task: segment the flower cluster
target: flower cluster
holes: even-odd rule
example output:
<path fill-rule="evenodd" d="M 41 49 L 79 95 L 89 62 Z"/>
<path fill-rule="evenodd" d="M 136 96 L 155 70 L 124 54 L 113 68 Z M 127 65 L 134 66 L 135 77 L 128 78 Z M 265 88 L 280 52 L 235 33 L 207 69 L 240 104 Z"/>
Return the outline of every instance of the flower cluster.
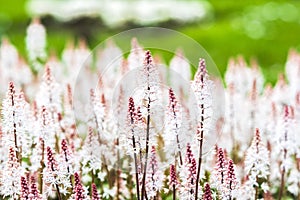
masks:
<path fill-rule="evenodd" d="M 82 40 L 77 45 L 68 45 L 62 54 L 62 59 L 46 57 L 46 30 L 36 19 L 28 28 L 26 41 L 28 54 L 28 64 L 19 56 L 16 48 L 6 39 L 0 45 L 0 95 L 1 99 L 0 146 L 0 199 L 28 199 L 32 200 L 51 199 L 73 199 L 77 200 L 124 199 L 153 200 L 164 199 L 203 200 L 220 199 L 279 199 L 288 198 L 295 199 L 300 197 L 300 139 L 297 131 L 300 125 L 300 54 L 291 50 L 286 67 L 286 77 L 280 76 L 275 86 L 264 85 L 264 79 L 256 62 L 251 62 L 251 68 L 241 57 L 230 61 L 225 75 L 224 98 L 225 113 L 220 112 L 215 104 L 222 95 L 217 94 L 220 83 L 209 72 L 209 68 L 204 59 L 200 59 L 194 78 L 190 81 L 192 73 L 182 51 L 178 51 L 166 69 L 164 63 L 139 45 L 136 39 L 132 39 L 132 50 L 128 57 L 122 57 L 108 69 L 110 75 L 101 77 L 97 88 L 88 88 L 87 103 L 81 106 L 83 111 L 75 118 L 73 112 L 74 102 L 73 95 L 83 91 L 74 91 L 75 78 L 81 66 L 85 65 L 87 71 L 98 76 L 111 61 L 123 52 L 112 42 L 95 54 L 94 59 L 87 58 L 90 51 Z M 133 82 L 140 86 L 131 91 L 123 85 L 114 90 L 121 77 L 136 71 Z M 167 72 L 173 85 L 166 90 L 162 85 L 166 77 L 162 77 L 161 71 Z M 180 73 L 187 82 L 188 87 L 176 80 L 177 75 L 170 70 Z M 84 84 L 84 80 L 79 79 L 79 84 Z"/>

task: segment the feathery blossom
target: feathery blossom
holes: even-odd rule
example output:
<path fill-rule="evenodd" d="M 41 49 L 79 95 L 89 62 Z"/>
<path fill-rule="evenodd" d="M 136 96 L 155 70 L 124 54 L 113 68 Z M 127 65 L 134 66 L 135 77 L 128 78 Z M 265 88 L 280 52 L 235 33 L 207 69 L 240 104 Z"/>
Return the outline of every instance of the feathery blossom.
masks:
<path fill-rule="evenodd" d="M 19 135 L 22 146 L 22 154 L 25 158 L 26 157 L 31 153 L 31 146 L 34 142 L 30 140 L 34 140 L 36 136 L 33 132 L 35 131 L 34 128 L 34 120 L 33 113 L 30 107 L 30 104 L 26 101 L 24 92 L 20 92 L 17 97 L 16 101 L 18 112 L 17 111 L 16 115 L 18 118 L 18 124 L 20 135 Z"/>
<path fill-rule="evenodd" d="M 16 81 L 16 74 L 13 72 L 17 69 L 19 57 L 17 49 L 10 43 L 8 39 L 4 38 L 5 39 L 2 39 L 0 47 L 0 70 L 1 74 L 0 75 L 1 79 L 0 82 L 2 86 L 0 86 L 1 92 L 1 94 L 4 90 L 3 86 L 7 86 L 5 85 L 10 81 Z"/>
<path fill-rule="evenodd" d="M 248 175 L 248 185 L 252 185 L 252 187 L 256 187 L 257 188 L 261 187 L 264 191 L 265 192 L 267 191 L 268 187 L 263 187 L 267 182 L 267 177 L 270 173 L 270 169 L 269 152 L 262 142 L 259 129 L 256 129 L 255 134 L 250 147 L 248 149 L 246 153 L 245 164 L 245 170 Z M 263 180 L 259 184 L 258 180 L 259 178 Z"/>
<path fill-rule="evenodd" d="M 226 82 L 227 113 L 223 116 L 213 102 L 215 95 L 222 94 L 216 91 L 218 85 L 213 83 L 209 77 L 204 59 L 200 59 L 199 66 L 191 85 L 191 92 L 197 101 L 187 96 L 188 89 L 176 78 L 176 72 L 188 81 L 190 77 L 189 65 L 180 51 L 172 60 L 168 68 L 161 64 L 160 59 L 153 59 L 149 51 L 145 52 L 135 39 L 132 40 L 132 50 L 126 59 L 118 46 L 111 43 L 85 61 L 90 52 L 82 39 L 77 46 L 67 47 L 61 61 L 52 56 L 46 63 L 44 76 L 35 74 L 36 79 L 32 80 L 33 74 L 28 65 L 37 74 L 46 61 L 46 46 L 45 29 L 35 20 L 28 28 L 27 47 L 29 64 L 20 57 L 15 47 L 4 39 L 0 47 L 0 95 L 10 80 L 6 96 L 2 99 L 0 130 L 0 199 L 23 199 L 38 200 L 51 198 L 95 200 L 112 198 L 121 199 L 145 199 L 176 198 L 177 192 L 180 199 L 228 199 L 255 199 L 260 198 L 271 199 L 275 197 L 282 198 L 299 196 L 300 148 L 298 129 L 300 113 L 300 56 L 295 51 L 290 53 L 286 65 L 286 78 L 280 74 L 276 87 L 264 86 L 263 77 L 256 62 L 252 62 L 249 67 L 242 57 L 230 62 L 225 76 Z M 98 84 L 100 90 L 91 90 L 89 109 L 91 115 L 84 115 L 75 121 L 73 114 L 73 104 L 71 88 L 82 65 L 87 68 L 88 76 L 76 80 L 78 86 L 86 86 L 86 79 L 100 77 Z M 138 73 L 131 79 L 137 86 L 134 91 L 122 85 L 117 96 L 113 95 L 114 87 L 121 77 L 125 77 L 131 68 Z M 208 153 L 205 157 L 201 149 L 212 147 L 210 137 L 220 132 L 222 124 L 226 125 L 218 145 L 224 148 L 218 148 L 215 158 Z M 162 82 L 166 81 L 159 72 L 169 72 L 168 77 L 173 85 L 168 95 L 163 95 Z M 249 144 L 255 127 L 259 128 L 261 134 L 257 131 L 249 148 Z M 128 105 L 124 102 L 129 92 L 133 92 Z M 110 105 L 111 97 L 115 98 L 117 105 Z M 170 165 L 169 178 L 163 178 L 168 171 Z M 167 103 L 166 112 L 160 111 Z M 83 143 L 78 133 L 86 138 Z M 95 66 L 101 68 L 94 70 L 89 66 Z M 203 188 L 196 187 L 204 182 Z M 133 155 L 136 159 L 131 159 L 128 154 Z M 197 163 L 194 154 L 199 155 Z M 88 122 L 83 121 L 84 117 L 88 117 Z M 192 122 L 193 115 L 198 119 Z M 91 189 L 86 188 L 92 182 Z M 197 131 L 192 129 L 197 125 Z M 64 95 L 61 88 L 65 89 Z"/>
<path fill-rule="evenodd" d="M 191 78 L 191 74 L 190 65 L 186 58 L 185 58 L 182 50 L 178 49 L 175 53 L 174 57 L 171 59 L 170 64 L 169 70 L 170 74 L 170 83 L 173 89 L 174 88 L 176 90 L 186 90 L 184 82 L 189 82 Z M 182 81 L 177 80 L 180 78 Z"/>
<path fill-rule="evenodd" d="M 140 80 L 139 80 L 143 90 L 142 99 L 142 100 L 146 102 L 143 104 L 147 105 L 151 105 L 151 103 L 153 108 L 153 104 L 158 103 L 157 101 L 161 100 L 160 99 L 158 95 L 160 94 L 159 83 L 160 83 L 158 71 L 157 67 L 153 60 L 153 58 L 149 50 L 145 52 L 144 61 L 140 77 L 141 77 Z"/>
<path fill-rule="evenodd" d="M 97 129 L 97 131 L 99 134 L 103 132 L 104 127 L 105 123 L 104 124 L 105 116 L 105 106 L 102 100 L 104 97 L 97 93 L 92 89 L 90 91 L 90 100 L 92 112 L 92 116 L 91 116 L 93 123 L 92 122 L 91 126 Z"/>
<path fill-rule="evenodd" d="M 101 50 L 97 52 L 98 58 L 96 63 L 99 74 L 101 74 L 101 78 L 103 82 L 106 87 L 101 88 L 104 89 L 107 96 L 111 96 L 112 94 L 112 89 L 120 79 L 121 75 L 120 66 L 122 66 L 123 54 L 120 48 L 111 40 L 109 40 L 106 44 L 106 48 Z M 77 64 L 87 63 L 88 64 L 85 60 L 88 58 L 85 58 L 82 62 Z M 88 65 L 87 64 L 86 68 L 90 66 Z"/>
<path fill-rule="evenodd" d="M 70 136 L 73 131 L 76 122 L 75 121 L 73 106 L 73 95 L 72 88 L 70 84 L 66 84 L 68 85 L 65 88 L 64 94 L 63 109 L 63 116 L 59 123 L 61 128 L 66 134 L 70 134 L 66 137 Z M 78 143 L 79 142 L 75 140 L 74 142 Z"/>
<path fill-rule="evenodd" d="M 143 65 L 143 61 L 144 51 L 142 47 L 139 44 L 136 38 L 133 38 L 131 41 L 131 49 L 130 53 L 128 57 L 128 64 L 129 70 L 131 70 L 135 68 L 140 67 Z"/>
<path fill-rule="evenodd" d="M 29 60 L 33 65 L 35 71 L 39 71 L 43 65 L 40 63 L 46 59 L 46 50 L 45 52 L 46 44 L 46 31 L 44 27 L 39 21 L 38 19 L 34 19 L 27 29 L 26 43 L 26 47 L 28 55 Z"/>
<path fill-rule="evenodd" d="M 55 131 L 54 120 L 51 115 L 51 112 L 44 106 L 42 106 L 40 110 L 38 121 L 39 126 L 38 127 L 38 138 L 44 139 L 43 140 L 46 146 L 54 147 L 55 141 L 55 136 L 56 132 Z"/>
<path fill-rule="evenodd" d="M 67 142 L 64 138 L 61 143 L 61 147 L 62 151 L 61 152 L 62 156 L 61 156 L 63 161 L 65 161 L 66 167 L 69 174 L 70 172 L 70 163 L 72 163 L 71 160 L 72 162 L 71 157 L 71 155 L 67 145 Z"/>
<path fill-rule="evenodd" d="M 182 169 L 180 172 L 181 183 L 180 194 L 180 199 L 190 200 L 194 200 L 195 198 L 196 184 L 197 166 L 196 161 L 192 152 L 190 144 L 187 144 L 186 151 L 185 161 Z M 199 197 L 200 195 L 201 197 L 201 187 L 199 187 L 199 189 L 198 193 L 200 193 Z"/>
<path fill-rule="evenodd" d="M 159 165 L 157 158 L 157 155 L 156 150 L 154 146 L 152 146 L 151 151 L 146 178 L 146 189 L 147 195 L 150 199 L 156 197 L 158 192 L 162 189 L 163 185 L 164 175 L 162 171 L 160 170 Z"/>
<path fill-rule="evenodd" d="M 199 125 L 198 126 L 197 139 L 200 141 L 205 139 L 200 137 L 208 137 L 210 132 L 211 130 L 212 132 L 212 118 L 213 112 L 212 103 L 213 99 L 212 94 L 213 84 L 211 80 L 209 80 L 209 77 L 207 72 L 205 60 L 204 59 L 200 59 L 199 61 L 199 65 L 197 71 L 194 76 L 194 80 L 191 83 L 191 88 L 195 96 L 196 100 L 197 113 L 198 117 L 198 121 Z"/>
<path fill-rule="evenodd" d="M 283 110 L 283 116 L 279 122 L 278 124 L 277 133 L 277 150 L 280 156 L 281 164 L 281 169 L 285 168 L 286 172 L 292 168 L 292 159 L 291 157 L 296 154 L 297 150 L 297 146 L 296 144 L 295 137 L 296 133 L 295 132 L 296 126 L 294 116 L 294 108 L 286 105 Z"/>
<path fill-rule="evenodd" d="M 217 189 L 222 190 L 223 186 L 223 185 L 225 182 L 227 167 L 228 164 L 224 154 L 224 150 L 221 148 L 217 148 L 217 161 L 216 166 L 214 170 L 212 178 L 214 182 L 214 185 Z"/>
<path fill-rule="evenodd" d="M 260 178 L 266 178 L 269 174 L 269 167 L 270 169 L 269 162 L 269 152 L 261 140 L 260 132 L 257 128 L 253 139 L 251 145 L 247 151 L 245 161 L 245 169 L 248 174 L 254 177 L 258 176 Z"/>
<path fill-rule="evenodd" d="M 139 110 L 135 108 L 135 102 L 133 98 L 131 97 L 130 96 L 128 103 L 128 112 L 127 117 L 128 131 L 129 133 L 127 137 L 127 147 L 130 147 L 126 150 L 129 152 L 138 153 L 141 149 L 140 150 L 142 141 L 140 141 L 141 137 L 143 137 L 144 132 L 143 132 L 139 129 L 141 128 L 140 125 L 142 119 L 142 115 Z"/>
<path fill-rule="evenodd" d="M 20 178 L 22 173 L 22 168 L 21 168 L 17 158 L 16 155 L 15 151 L 13 147 L 9 147 L 9 154 L 4 167 L 3 172 L 1 179 L 0 192 L 4 197 L 9 197 L 14 199 L 18 198 L 21 190 Z"/>
<path fill-rule="evenodd" d="M 285 105 L 283 108 L 283 116 L 278 125 L 277 140 L 277 152 L 279 155 L 280 169 L 279 169 L 281 177 L 280 176 L 281 181 L 279 194 L 279 198 L 282 198 L 283 193 L 284 193 L 286 182 L 286 177 L 289 179 L 288 174 L 290 174 L 293 167 L 293 163 L 294 157 L 297 153 L 297 145 L 295 139 L 296 132 L 295 134 L 296 125 L 294 117 L 295 117 L 294 112 L 294 108 L 291 106 Z M 292 175 L 296 175 L 293 171 Z M 291 190 L 291 187 L 288 188 Z"/>
<path fill-rule="evenodd" d="M 49 193 L 50 194 L 54 187 L 59 199 L 60 199 L 62 194 L 64 195 L 68 193 L 68 188 L 71 188 L 70 178 L 70 174 L 67 170 L 67 166 L 63 164 L 61 164 L 65 162 L 60 162 L 58 163 L 53 153 L 51 148 L 48 146 L 46 150 L 47 158 L 47 164 L 45 169 L 44 170 L 44 181 L 47 186 L 47 193 Z"/>
<path fill-rule="evenodd" d="M 223 195 L 222 193 L 223 198 L 228 199 L 233 199 L 235 197 L 238 190 L 238 182 L 235 173 L 234 168 L 234 164 L 232 160 L 230 159 L 228 162 L 228 166 L 226 174 L 225 182 L 224 183 L 225 186 L 223 190 Z"/>
<path fill-rule="evenodd" d="M 165 115 L 165 127 L 163 136 L 164 138 L 165 143 L 164 150 L 166 152 L 166 156 L 169 162 L 174 162 L 175 157 L 176 158 L 178 159 L 181 166 L 183 163 L 182 155 L 181 150 L 181 146 L 185 144 L 182 143 L 183 138 L 182 137 L 181 131 L 182 117 L 182 108 L 180 104 L 177 100 L 173 91 L 171 87 L 169 90 L 169 102 Z"/>
<path fill-rule="evenodd" d="M 57 83 L 54 76 L 53 75 L 51 67 L 48 65 L 46 65 L 44 70 L 45 70 L 43 75 L 41 84 L 39 90 L 36 97 L 36 101 L 39 108 L 40 107 L 45 106 L 52 114 L 61 112 L 62 110 L 61 93 L 61 89 L 59 83 Z"/>
<path fill-rule="evenodd" d="M 102 149 L 101 149 L 97 135 L 96 135 L 91 127 L 89 127 L 88 132 L 88 134 L 85 140 L 84 144 L 80 153 L 81 157 L 81 163 L 84 171 L 89 172 L 91 172 L 95 174 L 98 169 L 99 171 L 102 167 L 102 160 L 101 153 Z"/>
<path fill-rule="evenodd" d="M 10 82 L 6 97 L 3 101 L 2 106 L 2 117 L 3 115 L 2 124 L 3 124 L 2 128 L 4 135 L 3 134 L 5 145 L 6 147 L 13 146 L 14 146 L 17 155 L 17 159 L 19 159 L 19 155 L 21 144 L 20 137 L 21 139 L 23 133 L 24 128 L 19 126 L 19 123 L 23 121 L 24 117 L 22 111 L 20 108 L 21 106 L 17 100 L 18 96 L 18 95 L 15 90 L 14 82 Z"/>
<path fill-rule="evenodd" d="M 24 93 L 22 92 L 16 93 L 14 85 L 11 81 L 9 88 L 7 96 L 3 101 L 3 107 L 2 111 L 3 119 L 4 142 L 5 142 L 7 147 L 10 146 L 14 146 L 19 160 L 23 157 L 28 157 L 31 152 L 32 140 L 34 136 L 33 131 L 34 133 L 33 124 L 33 118 L 29 103 L 25 99 Z"/>
<path fill-rule="evenodd" d="M 45 182 L 55 185 L 56 183 L 56 178 L 54 173 L 57 169 L 57 162 L 55 158 L 51 148 L 49 146 L 46 148 L 47 162 L 47 167 L 49 175 L 50 176 L 45 176 L 44 181 L 45 179 Z"/>
<path fill-rule="evenodd" d="M 69 150 L 67 143 L 67 142 L 64 138 L 61 143 L 61 150 L 60 152 L 58 165 L 57 176 L 59 184 L 60 192 L 64 194 L 70 193 L 68 191 L 68 189 L 72 188 L 72 181 L 71 176 L 73 172 L 74 168 L 74 165 L 71 165 L 74 163 L 73 158 L 74 160 L 73 156 Z"/>
<path fill-rule="evenodd" d="M 31 164 L 29 168 L 30 170 L 35 172 L 39 170 L 40 169 L 43 164 L 44 166 L 44 160 L 41 160 L 44 158 L 45 144 L 44 140 L 41 138 L 40 137 L 38 141 L 34 143 L 35 145 L 33 149 L 32 148 L 32 153 L 30 157 L 30 162 Z"/>

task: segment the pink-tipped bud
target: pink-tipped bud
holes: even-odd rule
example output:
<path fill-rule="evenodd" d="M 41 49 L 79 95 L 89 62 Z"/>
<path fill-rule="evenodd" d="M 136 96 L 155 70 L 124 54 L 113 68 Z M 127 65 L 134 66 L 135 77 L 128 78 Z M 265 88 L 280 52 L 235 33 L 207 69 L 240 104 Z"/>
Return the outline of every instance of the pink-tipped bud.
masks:
<path fill-rule="evenodd" d="M 28 200 L 29 198 L 29 188 L 28 183 L 25 177 L 22 176 L 21 179 L 21 200 Z"/>
<path fill-rule="evenodd" d="M 237 183 L 234 169 L 234 165 L 232 160 L 229 160 L 227 172 L 226 183 L 227 181 L 227 186 L 230 191 L 234 190 Z"/>
<path fill-rule="evenodd" d="M 67 101 L 69 104 L 70 105 L 74 104 L 73 103 L 73 100 L 72 89 L 70 84 L 67 84 L 67 97 L 68 97 Z"/>
<path fill-rule="evenodd" d="M 39 192 L 37 187 L 36 180 L 35 176 L 31 176 L 30 181 L 31 184 L 30 189 L 30 195 L 32 196 L 32 200 L 34 199 L 35 200 L 41 199 Z"/>
<path fill-rule="evenodd" d="M 128 110 L 130 121 L 131 125 L 132 124 L 134 123 L 135 113 L 135 108 L 134 101 L 132 97 L 130 97 L 129 100 Z"/>
<path fill-rule="evenodd" d="M 178 102 L 175 96 L 174 92 L 172 88 L 169 88 L 169 106 L 175 114 L 176 111 L 178 111 L 177 104 L 178 106 Z"/>
<path fill-rule="evenodd" d="M 14 106 L 15 102 L 13 101 L 15 101 L 14 96 L 15 98 L 15 87 L 13 82 L 10 82 L 9 84 L 8 95 L 11 100 L 10 101 L 11 106 Z"/>
<path fill-rule="evenodd" d="M 78 173 L 76 171 L 74 174 L 74 182 L 75 188 L 79 185 L 81 185 L 81 181 Z"/>
<path fill-rule="evenodd" d="M 96 187 L 95 183 L 92 183 L 92 200 L 100 200 L 100 196 L 97 191 L 97 187 Z"/>
<path fill-rule="evenodd" d="M 170 168 L 170 181 L 169 183 L 171 187 L 175 187 L 174 186 L 176 187 L 178 185 L 178 181 L 176 173 L 176 170 L 174 165 L 171 165 Z"/>
<path fill-rule="evenodd" d="M 75 185 L 74 183 L 75 187 L 74 186 L 75 193 L 75 200 L 83 200 L 85 199 L 83 186 L 82 185 L 79 175 L 76 171 L 74 174 L 74 181 Z"/>
<path fill-rule="evenodd" d="M 64 152 L 66 152 L 68 148 L 67 145 L 66 139 L 63 139 L 61 143 L 61 147 Z"/>
<path fill-rule="evenodd" d="M 151 53 L 148 49 L 145 54 L 145 58 L 144 63 L 146 65 L 151 65 L 153 61 Z"/>
<path fill-rule="evenodd" d="M 48 146 L 47 148 L 47 152 L 48 166 L 52 171 L 55 171 L 56 164 L 56 160 L 55 159 L 52 151 L 50 147 Z"/>
<path fill-rule="evenodd" d="M 220 176 L 221 182 L 222 185 L 224 182 L 225 174 L 226 170 L 225 166 L 226 168 L 226 162 L 224 152 L 222 148 L 218 148 L 217 159 L 217 170 Z"/>
<path fill-rule="evenodd" d="M 75 200 L 85 200 L 84 190 L 82 185 L 78 185 L 76 188 L 75 193 Z"/>
<path fill-rule="evenodd" d="M 193 162 L 192 161 L 193 156 L 194 157 L 192 152 L 190 144 L 188 142 L 186 149 L 186 161 L 184 162 L 189 163 Z"/>
<path fill-rule="evenodd" d="M 47 84 L 49 84 L 53 82 L 52 71 L 50 65 L 46 65 L 45 70 L 45 72 L 44 77 Z"/>
<path fill-rule="evenodd" d="M 201 81 L 199 82 L 203 84 L 206 76 L 207 76 L 207 73 L 205 59 L 201 58 L 200 58 L 198 68 L 194 79 L 197 81 Z"/>
<path fill-rule="evenodd" d="M 213 200 L 211 191 L 210 186 L 207 182 L 205 185 L 203 197 L 202 199 L 205 200 Z"/>

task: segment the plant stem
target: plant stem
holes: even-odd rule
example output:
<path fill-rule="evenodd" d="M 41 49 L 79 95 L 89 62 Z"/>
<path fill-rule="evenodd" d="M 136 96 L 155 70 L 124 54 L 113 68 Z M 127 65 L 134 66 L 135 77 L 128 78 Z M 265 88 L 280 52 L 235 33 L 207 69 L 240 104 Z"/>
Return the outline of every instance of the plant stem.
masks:
<path fill-rule="evenodd" d="M 142 183 L 142 200 L 144 199 L 144 196 L 146 196 L 145 185 L 146 177 L 147 165 L 148 159 L 149 145 L 149 141 L 150 125 L 150 96 L 148 96 L 147 114 L 147 120 L 146 137 L 146 150 L 144 166 L 143 176 Z M 150 86 L 148 86 L 148 91 L 150 91 Z"/>
<path fill-rule="evenodd" d="M 201 128 L 200 135 L 200 139 L 199 150 L 198 165 L 196 181 L 196 185 L 195 198 L 197 200 L 198 196 L 199 181 L 200 177 L 201 168 L 202 160 L 202 154 L 203 140 L 204 130 L 203 132 L 204 115 L 204 104 L 201 104 L 201 113 L 200 130 Z"/>
<path fill-rule="evenodd" d="M 297 158 L 296 159 L 297 167 L 298 171 L 300 171 L 300 158 L 295 157 Z M 300 192 L 298 192 L 298 194 L 297 199 L 300 200 Z M 298 188 L 300 188 L 300 182 L 298 182 Z"/>
<path fill-rule="evenodd" d="M 173 188 L 173 200 L 176 200 L 176 188 L 174 183 Z"/>
<path fill-rule="evenodd" d="M 13 122 L 14 120 L 13 127 L 14 137 L 15 149 L 16 157 L 18 161 L 20 164 L 20 166 L 22 161 L 20 157 L 21 155 L 19 154 L 19 150 L 17 140 L 17 133 L 15 119 L 15 111 L 13 111 Z M 13 103 L 13 100 L 12 101 Z"/>
<path fill-rule="evenodd" d="M 178 133 L 178 125 L 177 123 L 175 124 L 176 130 L 176 139 L 178 151 L 180 163 L 180 165 L 183 165 L 182 155 L 181 153 L 181 149 Z M 172 105 L 173 113 L 175 120 L 176 122 L 176 116 L 175 107 L 176 106 Z"/>
<path fill-rule="evenodd" d="M 137 199 L 140 200 L 140 195 L 139 190 L 140 192 L 139 185 L 138 169 L 137 159 L 136 150 L 136 143 L 134 135 L 134 130 L 132 127 L 132 139 L 134 154 L 135 170 L 136 185 L 137 195 Z M 133 119 L 132 122 L 133 124 Z"/>
<path fill-rule="evenodd" d="M 62 200 L 59 188 L 57 184 L 56 183 L 56 187 L 58 198 L 60 200 Z"/>
<path fill-rule="evenodd" d="M 70 181 L 72 191 L 73 189 L 72 177 L 71 174 L 69 179 Z M 68 163 L 68 159 L 67 154 L 65 151 L 64 154 L 66 163 Z M 68 174 L 70 174 L 70 169 L 68 164 L 67 169 Z M 93 176 L 92 177 L 93 179 Z"/>
<path fill-rule="evenodd" d="M 119 200 L 120 186 L 120 176 L 121 172 L 120 167 L 120 158 L 119 143 L 119 139 L 118 137 L 116 142 L 117 148 L 117 172 L 116 177 L 117 175 L 116 179 L 117 183 L 117 190 L 116 199 Z"/>
<path fill-rule="evenodd" d="M 180 164 L 182 166 L 183 165 L 183 161 L 181 152 L 180 148 L 181 149 L 179 140 L 179 136 L 177 134 L 176 138 L 179 151 L 179 153 L 178 151 Z M 176 125 L 177 127 L 177 124 Z"/>
<path fill-rule="evenodd" d="M 40 174 L 39 178 L 40 186 L 39 184 L 40 188 L 40 194 L 44 193 L 43 192 L 43 172 L 45 167 L 44 158 L 44 152 L 45 148 L 44 141 L 43 139 L 40 140 L 42 147 L 42 158 L 40 162 L 41 166 L 39 176 Z"/>

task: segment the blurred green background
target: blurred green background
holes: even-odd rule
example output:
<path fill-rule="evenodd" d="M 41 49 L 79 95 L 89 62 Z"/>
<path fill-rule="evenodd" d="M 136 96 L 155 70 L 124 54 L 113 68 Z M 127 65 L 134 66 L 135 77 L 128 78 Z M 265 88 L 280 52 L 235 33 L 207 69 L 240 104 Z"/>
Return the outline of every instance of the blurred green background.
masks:
<path fill-rule="evenodd" d="M 156 25 L 177 30 L 193 38 L 197 41 L 205 48 L 217 65 L 223 75 L 229 58 L 239 55 L 243 55 L 249 63 L 250 58 L 256 58 L 262 69 L 267 81 L 274 83 L 277 78 L 279 72 L 283 72 L 288 52 L 291 47 L 300 50 L 300 2 L 295 0 L 294 1 L 282 0 L 273 1 L 257 0 L 213 0 L 207 1 L 209 6 L 209 14 L 203 19 L 197 22 L 191 22 L 187 23 L 171 21 L 152 25 Z M 86 17 L 67 22 L 59 22 L 50 16 L 46 16 L 41 19 L 47 30 L 47 34 L 48 52 L 56 51 L 59 56 L 67 41 L 82 38 L 86 39 L 90 48 L 94 47 L 100 42 L 112 35 L 124 30 L 141 26 L 130 22 L 117 27 L 110 27 L 105 25 L 101 19 Z M 11 1 L 0 0 L 0 37 L 7 36 L 11 41 L 18 48 L 20 53 L 25 56 L 25 44 L 24 40 L 26 33 L 26 28 L 30 22 L 32 17 L 27 10 L 27 1 L 21 0 L 9 0 Z"/>

